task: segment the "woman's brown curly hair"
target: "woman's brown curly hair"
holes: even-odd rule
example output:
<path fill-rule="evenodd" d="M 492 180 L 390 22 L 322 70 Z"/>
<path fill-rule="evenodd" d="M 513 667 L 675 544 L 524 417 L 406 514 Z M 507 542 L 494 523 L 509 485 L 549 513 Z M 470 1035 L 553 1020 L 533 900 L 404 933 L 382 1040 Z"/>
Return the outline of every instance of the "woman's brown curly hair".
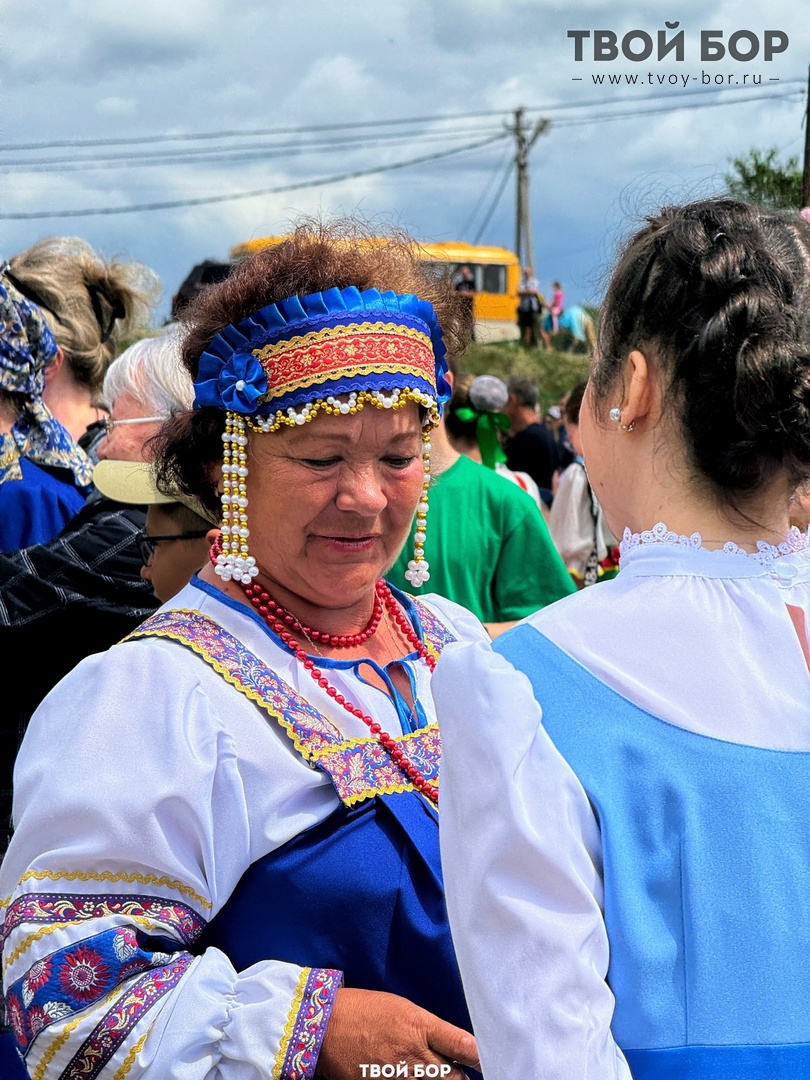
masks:
<path fill-rule="evenodd" d="M 201 291 L 183 314 L 187 331 L 182 351 L 183 362 L 195 379 L 201 357 L 218 333 L 264 307 L 295 295 L 301 296 L 336 288 L 392 290 L 399 294 L 412 293 L 432 304 L 443 332 L 450 368 L 470 340 L 472 326 L 469 307 L 447 279 L 431 274 L 419 257 L 419 248 L 408 234 L 395 230 L 383 236 L 361 222 L 351 219 L 327 224 L 319 221 L 303 221 L 281 243 L 261 250 L 240 261 L 226 280 Z M 167 424 L 157 442 L 158 486 L 179 489 L 200 499 L 211 511 L 219 511 L 215 468 L 221 461 L 225 411 L 206 407 L 191 413 L 178 415 Z"/>

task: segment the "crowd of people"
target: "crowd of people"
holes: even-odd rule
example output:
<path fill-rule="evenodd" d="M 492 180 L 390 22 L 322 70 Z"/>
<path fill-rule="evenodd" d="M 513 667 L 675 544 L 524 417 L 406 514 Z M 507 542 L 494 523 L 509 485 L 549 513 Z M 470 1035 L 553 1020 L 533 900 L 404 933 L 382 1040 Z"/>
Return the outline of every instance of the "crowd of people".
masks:
<path fill-rule="evenodd" d="M 8 668 L 0 799 L 3 986 L 8 1029 L 0 1038 L 2 1077 L 357 1078 L 396 1066 L 413 1075 L 661 1080 L 803 1077 L 810 1068 L 808 779 L 810 756 L 810 551 L 804 493 L 810 481 L 810 225 L 799 216 L 711 198 L 653 215 L 623 248 L 605 298 L 591 375 L 543 413 L 536 381 L 464 373 L 464 353 L 474 331 L 468 277 L 449 283 L 429 275 L 404 234 L 370 244 L 361 223 L 302 222 L 285 241 L 243 259 L 225 279 L 198 288 L 171 325 L 146 334 L 157 283 L 146 267 L 104 260 L 79 240 L 45 240 L 0 269 L 0 635 Z M 540 286 L 526 267 L 518 316 L 525 345 L 539 332 Z M 558 281 L 547 316 L 553 333 L 566 311 Z"/>
<path fill-rule="evenodd" d="M 596 343 L 594 323 L 591 313 L 580 304 L 565 304 L 562 283 L 557 280 L 553 281 L 551 302 L 547 301 L 532 266 L 527 265 L 522 268 L 522 273 L 518 288 L 518 303 L 516 315 L 519 343 L 527 350 L 541 345 L 544 350 L 552 349 L 552 336 L 564 331 L 567 342 L 583 347 L 592 353 Z"/>

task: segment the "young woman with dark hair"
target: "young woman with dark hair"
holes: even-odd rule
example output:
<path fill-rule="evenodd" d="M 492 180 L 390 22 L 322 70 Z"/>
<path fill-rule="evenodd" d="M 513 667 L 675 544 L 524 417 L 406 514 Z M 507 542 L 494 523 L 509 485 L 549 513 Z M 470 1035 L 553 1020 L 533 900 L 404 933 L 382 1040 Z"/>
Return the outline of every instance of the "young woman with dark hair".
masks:
<path fill-rule="evenodd" d="M 618 262 L 605 302 L 598 349 L 580 417 L 589 478 L 614 534 L 623 536 L 619 577 L 547 608 L 489 646 L 457 646 L 443 659 L 433 683 L 444 739 L 442 845 L 453 933 L 487 1080 L 517 1076 L 648 1080 L 803 1077 L 810 1071 L 810 649 L 810 557 L 807 536 L 788 526 L 791 496 L 810 475 L 810 228 L 800 217 L 723 199 L 664 209 L 631 239 Z M 509 739 L 503 740 L 493 708 L 508 701 Z"/>

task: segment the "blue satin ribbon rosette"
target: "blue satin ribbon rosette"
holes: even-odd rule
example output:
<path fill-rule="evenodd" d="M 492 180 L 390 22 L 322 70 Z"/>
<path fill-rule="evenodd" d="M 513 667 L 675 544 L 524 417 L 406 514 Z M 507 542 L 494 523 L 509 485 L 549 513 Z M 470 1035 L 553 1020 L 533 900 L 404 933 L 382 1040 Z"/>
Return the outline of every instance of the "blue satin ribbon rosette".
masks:
<path fill-rule="evenodd" d="M 355 286 L 288 298 L 262 308 L 237 324 L 225 327 L 213 340 L 201 357 L 195 387 L 195 408 L 212 407 L 252 416 L 268 414 L 321 399 L 327 394 L 336 395 L 363 390 L 390 390 L 407 386 L 435 398 L 439 412 L 452 393 L 445 377 L 448 369 L 442 332 L 432 305 L 414 295 L 369 289 L 361 292 Z M 375 321 L 393 323 L 429 336 L 433 352 L 435 384 L 411 371 L 384 371 L 361 377 L 342 375 L 338 369 L 335 376 L 266 400 L 269 387 L 267 373 L 255 353 L 267 345 L 279 344 L 325 328 L 358 325 Z M 390 366 L 396 369 L 395 357 Z"/>

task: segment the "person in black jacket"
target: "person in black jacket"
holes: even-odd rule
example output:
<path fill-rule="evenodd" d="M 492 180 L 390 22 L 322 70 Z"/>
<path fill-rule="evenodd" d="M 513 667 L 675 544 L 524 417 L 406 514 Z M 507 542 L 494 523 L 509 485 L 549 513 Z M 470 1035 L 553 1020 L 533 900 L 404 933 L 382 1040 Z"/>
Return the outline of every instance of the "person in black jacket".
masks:
<path fill-rule="evenodd" d="M 511 430 L 505 444 L 506 463 L 509 470 L 527 472 L 537 484 L 544 503 L 550 507 L 552 499 L 553 476 L 558 467 L 558 449 L 553 435 L 542 421 L 538 412 L 539 393 L 536 383 L 528 377 L 512 377 L 508 383 L 509 397 L 504 410 L 511 424 Z"/>
<path fill-rule="evenodd" d="M 4 709 L 0 717 L 0 857 L 5 850 L 11 831 L 12 774 L 14 758 L 32 713 L 51 688 L 85 656 L 111 647 L 158 607 L 149 582 L 142 579 L 138 534 L 145 528 L 146 508 L 120 504 L 98 496 L 70 521 L 61 534 L 51 542 L 0 555 L 0 645 L 7 671 L 19 675 L 8 683 Z M 136 342 L 111 365 L 104 380 L 104 392 L 111 406 L 108 434 L 99 446 L 99 457 L 141 461 L 150 456 L 149 442 L 172 412 L 189 408 L 194 394 L 191 380 L 180 363 L 176 332 Z"/>

